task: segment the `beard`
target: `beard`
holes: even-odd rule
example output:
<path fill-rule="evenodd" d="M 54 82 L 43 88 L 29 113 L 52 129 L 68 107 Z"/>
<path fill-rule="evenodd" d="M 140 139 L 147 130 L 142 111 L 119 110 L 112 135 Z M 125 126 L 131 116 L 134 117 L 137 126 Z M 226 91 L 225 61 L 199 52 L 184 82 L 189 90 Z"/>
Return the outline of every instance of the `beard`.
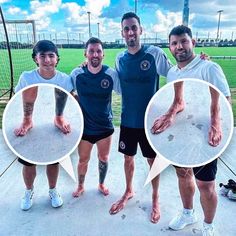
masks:
<path fill-rule="evenodd" d="M 191 58 L 193 54 L 192 50 L 183 50 L 178 52 L 182 52 L 180 53 L 175 53 L 175 54 L 174 56 L 177 62 L 182 62 L 187 61 Z"/>
<path fill-rule="evenodd" d="M 137 41 L 134 39 L 130 39 L 132 40 L 129 40 L 126 42 L 128 47 L 136 47 L 137 45 Z"/>
<path fill-rule="evenodd" d="M 97 58 L 93 58 L 91 61 L 91 66 L 95 68 L 96 68 L 101 64 L 101 60 Z"/>

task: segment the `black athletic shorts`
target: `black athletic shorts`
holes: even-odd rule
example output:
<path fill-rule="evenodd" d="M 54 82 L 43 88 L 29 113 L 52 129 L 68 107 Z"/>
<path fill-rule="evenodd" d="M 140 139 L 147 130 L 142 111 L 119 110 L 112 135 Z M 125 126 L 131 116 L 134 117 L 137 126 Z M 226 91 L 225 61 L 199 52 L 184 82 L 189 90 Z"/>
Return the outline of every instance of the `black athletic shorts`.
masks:
<path fill-rule="evenodd" d="M 35 164 L 31 163 L 28 162 L 23 160 L 24 159 L 18 158 L 18 162 L 26 166 L 35 166 Z M 50 165 L 55 165 L 59 164 L 58 161 L 57 163 L 56 163 Z"/>
<path fill-rule="evenodd" d="M 112 130 L 107 131 L 102 134 L 98 135 L 89 135 L 83 134 L 82 136 L 82 140 L 88 141 L 89 142 L 93 144 L 94 144 L 99 141 L 103 139 L 108 137 L 114 133 L 114 129 L 110 129 Z"/>
<path fill-rule="evenodd" d="M 217 159 L 215 159 L 215 160 L 211 162 L 206 165 L 198 167 L 193 168 L 193 171 L 196 179 L 203 181 L 211 181 L 215 180 L 217 171 Z"/>
<path fill-rule="evenodd" d="M 143 155 L 143 156 L 147 158 L 154 158 L 156 157 L 156 153 L 154 151 L 151 147 L 146 137 L 145 133 L 144 128 L 130 128 L 122 126 L 120 126 L 120 130 L 119 147 L 118 151 L 124 154 L 130 156 L 134 156 L 137 152 L 138 143 L 140 147 Z"/>

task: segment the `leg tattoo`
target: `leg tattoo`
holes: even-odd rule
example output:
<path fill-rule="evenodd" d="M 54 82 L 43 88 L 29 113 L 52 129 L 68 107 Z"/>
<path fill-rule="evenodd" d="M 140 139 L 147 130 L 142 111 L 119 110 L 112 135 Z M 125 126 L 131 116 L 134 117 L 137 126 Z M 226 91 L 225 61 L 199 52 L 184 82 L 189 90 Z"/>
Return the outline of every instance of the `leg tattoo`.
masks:
<path fill-rule="evenodd" d="M 76 198 L 81 196 L 84 192 L 84 185 L 85 175 L 79 175 L 79 183 L 77 188 L 72 194 L 72 196 Z"/>
<path fill-rule="evenodd" d="M 85 176 L 86 175 L 79 175 L 79 185 L 83 185 L 84 184 Z"/>
<path fill-rule="evenodd" d="M 34 107 L 34 103 L 26 102 L 24 102 L 23 105 L 24 117 L 28 117 L 32 116 L 33 111 Z"/>
<path fill-rule="evenodd" d="M 98 163 L 99 167 L 99 183 L 102 184 L 103 184 L 105 179 L 108 168 L 108 162 L 104 162 L 100 160 L 99 161 L 99 165 Z"/>

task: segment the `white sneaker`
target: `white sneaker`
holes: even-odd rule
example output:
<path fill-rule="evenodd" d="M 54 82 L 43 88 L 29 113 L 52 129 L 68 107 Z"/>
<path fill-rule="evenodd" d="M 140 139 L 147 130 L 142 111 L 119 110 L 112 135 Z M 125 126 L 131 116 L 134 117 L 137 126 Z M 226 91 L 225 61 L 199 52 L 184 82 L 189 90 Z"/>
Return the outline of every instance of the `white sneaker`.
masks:
<path fill-rule="evenodd" d="M 180 230 L 189 225 L 193 224 L 197 222 L 197 218 L 194 211 L 191 213 L 186 212 L 186 211 L 184 208 L 183 211 L 178 215 L 171 220 L 169 224 L 169 228 L 173 229 L 174 230 Z"/>
<path fill-rule="evenodd" d="M 49 189 L 49 195 L 51 199 L 51 203 L 52 207 L 56 208 L 61 206 L 63 205 L 63 201 L 61 197 L 57 191 L 56 188 L 52 188 L 54 189 Z"/>
<path fill-rule="evenodd" d="M 208 225 L 203 223 L 203 225 L 202 236 L 214 236 L 215 234 L 214 233 L 214 229 L 213 225 Z"/>
<path fill-rule="evenodd" d="M 232 200 L 236 200 L 236 193 L 234 193 L 232 189 L 228 191 L 230 192 L 227 193 L 227 197 Z"/>
<path fill-rule="evenodd" d="M 32 206 L 33 202 L 32 200 L 33 194 L 34 194 L 33 189 L 26 189 L 24 195 L 24 196 L 21 201 L 21 209 L 25 211 L 29 210 Z"/>

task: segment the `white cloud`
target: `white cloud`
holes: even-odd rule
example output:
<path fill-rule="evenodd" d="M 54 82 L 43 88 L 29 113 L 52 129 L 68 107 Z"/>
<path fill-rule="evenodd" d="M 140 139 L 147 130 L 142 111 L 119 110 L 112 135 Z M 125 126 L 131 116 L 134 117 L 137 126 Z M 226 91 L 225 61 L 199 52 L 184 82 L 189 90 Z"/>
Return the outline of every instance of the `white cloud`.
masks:
<path fill-rule="evenodd" d="M 45 29 L 49 26 L 51 22 L 51 18 L 50 17 L 51 15 L 56 13 L 59 12 L 62 2 L 61 0 L 54 0 L 44 1 L 40 2 L 39 0 L 35 0 L 30 2 L 30 8 L 32 12 L 33 13 L 29 15 L 28 14 L 27 19 L 35 20 L 36 22 L 36 24 L 37 30 L 41 30 Z"/>
<path fill-rule="evenodd" d="M 92 15 L 93 14 L 97 16 L 101 15 L 103 8 L 105 8 L 109 6 L 110 4 L 110 0 L 85 0 L 85 8 L 86 8 L 88 12 L 89 11 L 90 11 Z"/>
<path fill-rule="evenodd" d="M 158 33 L 158 37 L 161 36 L 165 38 L 167 37 L 167 35 L 172 28 L 178 25 L 182 24 L 182 12 L 171 12 L 163 13 L 162 11 L 158 10 L 156 12 L 157 23 L 152 26 L 154 33 Z M 195 14 L 190 14 L 189 19 L 189 21 L 194 18 Z"/>
<path fill-rule="evenodd" d="M 88 17 L 86 12 L 85 9 L 76 3 L 75 2 L 72 2 L 63 4 L 61 8 L 65 10 L 65 17 L 66 15 L 65 21 L 66 25 L 72 27 L 81 24 L 87 24 L 88 22 Z"/>
<path fill-rule="evenodd" d="M 27 11 L 23 10 L 19 9 L 21 8 L 16 7 L 12 6 L 14 7 L 9 7 L 8 12 L 7 10 L 8 14 L 13 15 L 17 14 L 22 15 L 27 15 L 28 14 Z"/>
<path fill-rule="evenodd" d="M 100 31 L 100 35 L 101 39 L 103 39 L 111 41 L 115 41 L 117 39 L 121 39 L 121 29 L 120 24 L 119 22 L 115 22 L 112 20 L 102 19 L 104 20 L 100 20 L 100 28 L 99 26 Z"/>
<path fill-rule="evenodd" d="M 2 4 L 8 2 L 10 0 L 0 0 L 0 4 Z"/>
<path fill-rule="evenodd" d="M 75 27 L 81 25 L 87 25 L 88 23 L 88 16 L 87 11 L 91 12 L 90 16 L 90 20 L 91 24 L 97 24 L 97 22 L 102 21 L 98 18 L 102 13 L 103 8 L 108 7 L 110 4 L 110 0 L 99 0 L 101 1 L 93 0 L 85 0 L 85 6 L 81 6 L 75 2 L 70 2 L 62 4 L 61 8 L 65 10 L 65 14 L 66 18 L 65 17 L 66 26 Z"/>
<path fill-rule="evenodd" d="M 167 30 L 173 27 L 182 23 L 182 12 L 169 12 L 165 14 L 159 10 L 156 11 L 157 22 L 158 23 L 153 26 L 154 31 L 158 33 L 158 32 L 163 33 L 163 32 L 167 32 Z"/>

